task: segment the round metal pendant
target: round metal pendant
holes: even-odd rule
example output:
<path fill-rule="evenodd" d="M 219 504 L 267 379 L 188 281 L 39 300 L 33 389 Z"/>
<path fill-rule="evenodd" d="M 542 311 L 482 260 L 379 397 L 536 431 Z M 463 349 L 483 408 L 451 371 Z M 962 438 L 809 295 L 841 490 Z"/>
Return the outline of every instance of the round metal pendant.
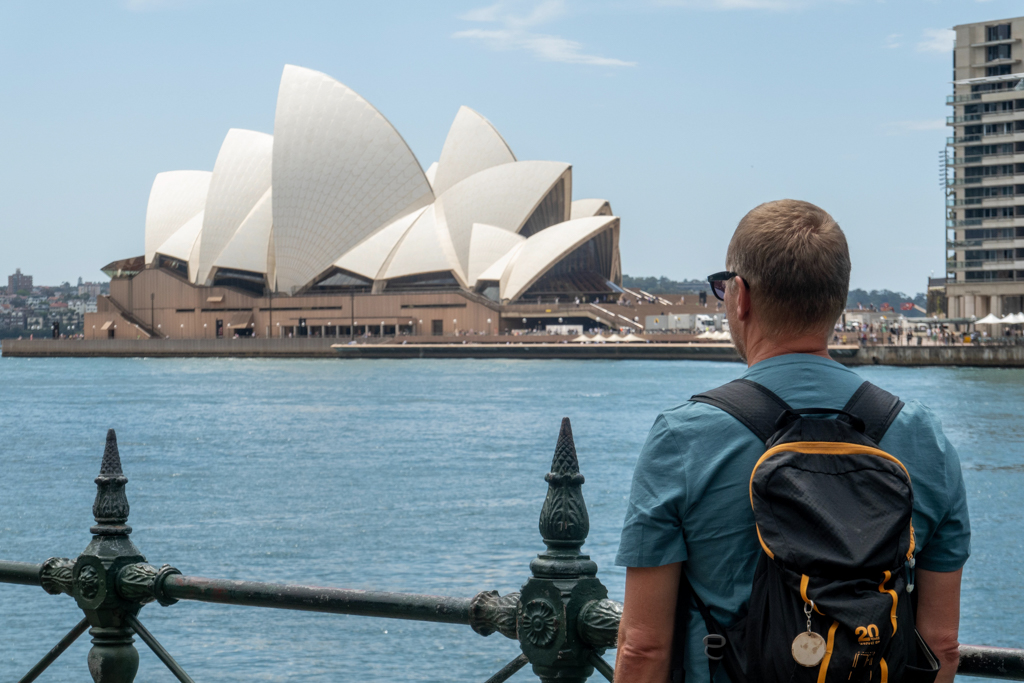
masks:
<path fill-rule="evenodd" d="M 826 645 L 825 641 L 819 634 L 811 632 L 802 632 L 794 640 L 791 647 L 792 655 L 795 661 L 802 666 L 807 667 L 813 667 L 819 665 L 824 657 L 826 649 Z"/>

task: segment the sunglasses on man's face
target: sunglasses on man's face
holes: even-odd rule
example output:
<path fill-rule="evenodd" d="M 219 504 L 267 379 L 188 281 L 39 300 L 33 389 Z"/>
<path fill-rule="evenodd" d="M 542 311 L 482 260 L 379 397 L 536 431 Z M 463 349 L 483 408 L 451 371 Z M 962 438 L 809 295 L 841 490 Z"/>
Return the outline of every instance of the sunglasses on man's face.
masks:
<path fill-rule="evenodd" d="M 731 271 L 722 271 L 706 277 L 710 284 L 713 294 L 718 300 L 723 301 L 727 282 L 739 274 Z M 745 281 L 741 281 L 746 285 Z"/>

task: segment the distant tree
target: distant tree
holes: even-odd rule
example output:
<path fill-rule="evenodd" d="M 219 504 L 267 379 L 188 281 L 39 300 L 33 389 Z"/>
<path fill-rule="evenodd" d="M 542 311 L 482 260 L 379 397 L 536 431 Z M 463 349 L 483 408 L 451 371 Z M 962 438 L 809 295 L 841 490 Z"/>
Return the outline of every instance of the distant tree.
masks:
<path fill-rule="evenodd" d="M 846 308 L 855 309 L 860 305 L 866 310 L 873 306 L 875 310 L 881 310 L 882 306 L 887 303 L 897 312 L 909 317 L 923 316 L 923 313 L 915 309 L 903 312 L 900 308 L 901 304 L 911 302 L 922 308 L 927 308 L 927 297 L 925 293 L 920 293 L 910 296 L 904 293 L 884 289 L 867 291 L 858 288 L 849 291 Z"/>
<path fill-rule="evenodd" d="M 665 277 L 636 277 L 623 274 L 623 286 L 632 289 L 640 289 L 651 294 L 657 294 L 662 295 L 696 293 L 709 290 L 708 282 L 701 280 L 691 280 L 675 281 Z"/>

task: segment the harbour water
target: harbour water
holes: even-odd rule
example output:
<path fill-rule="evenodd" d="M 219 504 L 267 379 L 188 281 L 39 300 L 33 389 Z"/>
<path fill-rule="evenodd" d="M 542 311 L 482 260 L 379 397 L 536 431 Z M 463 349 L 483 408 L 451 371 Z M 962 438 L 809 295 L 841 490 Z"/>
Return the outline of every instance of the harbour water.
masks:
<path fill-rule="evenodd" d="M 529 560 L 543 548 L 536 526 L 560 417 L 572 418 L 591 522 L 588 550 L 613 598 L 622 597 L 624 570 L 612 566 L 634 461 L 656 412 L 740 374 L 740 364 L 707 362 L 450 360 L 0 359 L 0 559 L 40 562 L 51 556 L 75 557 L 88 543 L 94 485 L 107 427 L 117 429 L 128 486 L 134 540 L 152 564 L 170 563 L 189 575 L 467 596 L 486 589 L 515 591 L 527 577 Z M 359 680 L 482 681 L 518 653 L 516 644 L 496 634 L 484 639 L 464 627 L 182 602 L 166 608 L 150 604 L 139 617 L 197 681 Z M 1024 648 L 1024 382 L 1024 369 L 867 367 L 861 375 L 905 398 L 921 399 L 935 409 L 961 455 L 973 522 L 973 555 L 965 570 L 961 642 Z M 82 617 L 71 599 L 29 587 L 0 585 L 0 680 L 16 680 Z M 82 637 L 44 676 L 54 683 L 86 680 L 87 637 Z M 170 682 L 175 679 L 139 642 L 141 682 Z M 511 680 L 532 680 L 528 669 Z"/>

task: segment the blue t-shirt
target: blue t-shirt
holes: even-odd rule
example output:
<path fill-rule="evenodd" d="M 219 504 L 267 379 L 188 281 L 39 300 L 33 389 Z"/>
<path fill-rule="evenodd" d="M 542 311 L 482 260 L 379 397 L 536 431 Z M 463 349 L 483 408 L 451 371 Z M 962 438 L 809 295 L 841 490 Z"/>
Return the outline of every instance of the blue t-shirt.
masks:
<path fill-rule="evenodd" d="M 616 565 L 631 567 L 657 567 L 681 561 L 695 592 L 709 607 L 716 620 L 727 626 L 735 622 L 749 598 L 760 550 L 748 493 L 751 470 L 766 448 L 751 431 L 726 412 L 704 403 L 689 402 L 658 415 L 636 464 Z M 915 401 L 908 401 L 879 444 L 882 449 L 899 459 L 909 471 L 914 493 L 913 522 L 917 546 L 917 567 L 947 573 L 962 568 L 970 554 L 970 526 L 959 456 L 942 431 L 939 420 L 928 408 Z M 805 354 L 788 354 L 759 362 L 741 375 L 768 388 L 794 408 L 843 408 L 864 379 L 831 359 Z M 708 632 L 698 611 L 691 611 L 685 661 L 687 683 L 709 680 L 702 639 Z"/>

